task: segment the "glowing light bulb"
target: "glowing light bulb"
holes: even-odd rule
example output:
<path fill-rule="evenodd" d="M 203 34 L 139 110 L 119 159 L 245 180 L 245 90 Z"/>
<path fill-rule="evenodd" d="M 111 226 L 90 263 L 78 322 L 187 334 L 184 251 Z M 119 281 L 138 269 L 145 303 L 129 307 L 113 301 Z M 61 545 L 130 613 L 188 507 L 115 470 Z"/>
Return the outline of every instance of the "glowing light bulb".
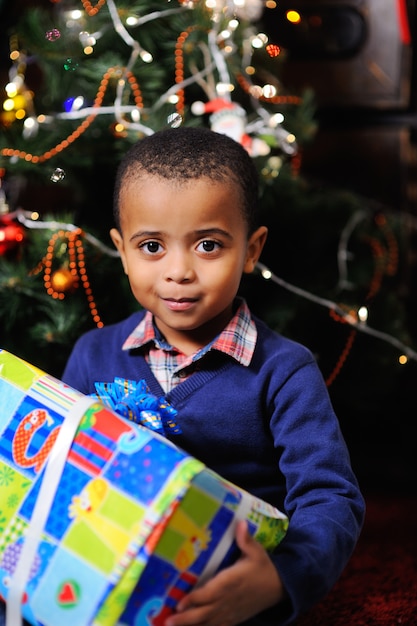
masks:
<path fill-rule="evenodd" d="M 301 15 L 296 11 L 294 10 L 290 10 L 286 12 L 286 17 L 289 22 L 296 24 L 301 22 Z"/>
<path fill-rule="evenodd" d="M 273 85 L 269 84 L 265 84 L 267 85 L 264 85 L 262 90 L 263 92 L 263 96 L 267 98 L 271 98 L 275 97 L 277 93 L 277 89 Z"/>
<path fill-rule="evenodd" d="M 17 95 L 18 91 L 17 85 L 13 82 L 11 82 L 7 84 L 6 83 L 5 90 L 9 98 L 12 98 Z"/>
<path fill-rule="evenodd" d="M 284 121 L 284 115 L 281 113 L 277 113 L 273 115 L 272 115 L 269 121 L 269 126 L 273 128 L 283 123 Z"/>
<path fill-rule="evenodd" d="M 3 109 L 6 111 L 12 111 L 14 108 L 14 100 L 10 98 L 7 98 L 3 103 Z"/>
<path fill-rule="evenodd" d="M 361 323 L 362 322 L 363 323 L 367 321 L 368 317 L 368 311 L 367 307 L 363 306 L 359 308 L 358 313 L 358 317 Z"/>
<path fill-rule="evenodd" d="M 234 90 L 234 86 L 230 83 L 224 83 L 220 82 L 216 84 L 216 91 L 219 96 L 222 96 L 233 91 Z"/>
<path fill-rule="evenodd" d="M 152 55 L 148 52 L 144 50 L 140 52 L 140 56 L 143 62 L 147 63 L 151 63 L 153 60 L 153 59 Z"/>
<path fill-rule="evenodd" d="M 24 123 L 24 127 L 30 130 L 36 126 L 36 120 L 32 117 L 30 117 L 26 119 Z"/>
<path fill-rule="evenodd" d="M 136 16 L 131 15 L 126 18 L 126 25 L 131 26 L 135 26 L 138 24 L 139 20 L 140 19 Z"/>
<path fill-rule="evenodd" d="M 140 112 L 138 108 L 134 108 L 131 112 L 131 118 L 133 122 L 139 122 L 141 117 L 141 116 Z"/>
<path fill-rule="evenodd" d="M 268 38 L 266 34 L 262 33 L 258 33 L 255 37 L 252 38 L 251 43 L 252 47 L 258 49 L 259 49 L 266 45 L 268 41 Z"/>

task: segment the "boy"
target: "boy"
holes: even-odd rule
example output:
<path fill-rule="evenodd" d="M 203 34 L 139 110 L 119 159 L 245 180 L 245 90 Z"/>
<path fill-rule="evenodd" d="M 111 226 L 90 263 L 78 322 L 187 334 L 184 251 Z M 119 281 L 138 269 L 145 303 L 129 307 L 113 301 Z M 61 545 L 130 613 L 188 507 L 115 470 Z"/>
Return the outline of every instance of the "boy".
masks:
<path fill-rule="evenodd" d="M 90 331 L 76 343 L 62 379 L 85 394 L 95 393 L 95 381 L 112 382 L 115 376 L 135 380 L 145 379 L 152 394 L 165 396 L 178 413 L 175 419 L 183 432 L 172 437 L 176 444 L 231 481 L 284 511 L 291 518 L 287 536 L 271 556 L 251 538 L 243 521 L 237 526 L 236 539 L 242 554 L 237 562 L 179 601 L 177 613 L 166 620 L 166 626 L 258 624 L 288 624 L 324 596 L 338 579 L 354 548 L 363 522 L 364 505 L 326 388 L 314 358 L 306 348 L 275 333 L 253 315 L 237 294 L 242 274 L 253 272 L 267 237 L 267 227 L 257 225 L 258 181 L 255 166 L 247 153 L 235 140 L 206 129 L 183 128 L 160 131 L 133 146 L 120 164 L 115 182 L 113 242 L 118 250 L 133 293 L 143 309 L 118 324 Z"/>

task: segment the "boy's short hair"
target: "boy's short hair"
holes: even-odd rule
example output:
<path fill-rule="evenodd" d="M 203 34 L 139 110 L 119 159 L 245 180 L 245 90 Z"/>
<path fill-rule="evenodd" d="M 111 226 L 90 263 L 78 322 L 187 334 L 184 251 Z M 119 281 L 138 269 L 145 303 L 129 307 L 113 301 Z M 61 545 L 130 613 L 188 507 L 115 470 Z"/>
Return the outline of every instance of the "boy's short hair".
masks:
<path fill-rule="evenodd" d="M 175 129 L 169 128 L 157 132 L 140 140 L 130 148 L 121 161 L 116 174 L 113 209 L 115 224 L 120 230 L 120 197 L 123 185 L 147 174 L 161 177 L 168 180 L 182 182 L 204 177 L 217 182 L 234 182 L 239 189 L 242 200 L 242 212 L 250 234 L 258 227 L 258 174 L 252 159 L 247 152 L 238 142 L 227 136 L 202 127 L 182 127 Z"/>

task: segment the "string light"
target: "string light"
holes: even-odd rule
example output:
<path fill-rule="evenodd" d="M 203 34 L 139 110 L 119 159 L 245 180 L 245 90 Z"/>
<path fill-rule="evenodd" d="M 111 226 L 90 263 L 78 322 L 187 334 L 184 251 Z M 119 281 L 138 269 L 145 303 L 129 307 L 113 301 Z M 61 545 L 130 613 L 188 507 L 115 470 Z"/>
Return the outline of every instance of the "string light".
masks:
<path fill-rule="evenodd" d="M 89 127 L 96 117 L 97 113 L 94 109 L 99 109 L 103 101 L 109 82 L 113 75 L 118 75 L 123 72 L 123 68 L 113 67 L 108 69 L 104 74 L 97 92 L 92 109 L 94 112 L 89 114 L 70 135 L 52 148 L 40 155 L 34 155 L 21 150 L 10 148 L 3 148 L 0 153 L 4 156 L 18 158 L 35 163 L 42 163 L 54 157 L 59 153 L 66 149 L 80 137 Z M 143 102 L 141 92 L 136 79 L 131 72 L 127 72 L 127 79 L 134 98 L 136 107 L 143 108 Z"/>
<path fill-rule="evenodd" d="M 303 99 L 298 96 L 294 95 L 280 94 L 282 95 L 274 95 L 270 97 L 265 96 L 261 87 L 259 94 L 257 98 L 261 101 L 279 105 L 300 105 Z M 237 76 L 238 83 L 245 93 L 253 95 L 251 92 L 251 88 L 253 86 L 240 72 Z"/>
<path fill-rule="evenodd" d="M 352 326 L 356 330 L 381 340 L 393 346 L 409 359 L 417 360 L 417 352 L 394 337 L 386 333 L 377 330 L 364 323 L 358 321 L 358 317 L 356 313 L 351 310 L 347 311 L 339 304 L 331 300 L 323 298 L 294 285 L 275 275 L 267 266 L 258 261 L 257 268 L 262 276 L 266 273 L 267 278 L 278 285 L 302 298 L 313 302 L 329 310 L 330 314 L 339 320 Z"/>

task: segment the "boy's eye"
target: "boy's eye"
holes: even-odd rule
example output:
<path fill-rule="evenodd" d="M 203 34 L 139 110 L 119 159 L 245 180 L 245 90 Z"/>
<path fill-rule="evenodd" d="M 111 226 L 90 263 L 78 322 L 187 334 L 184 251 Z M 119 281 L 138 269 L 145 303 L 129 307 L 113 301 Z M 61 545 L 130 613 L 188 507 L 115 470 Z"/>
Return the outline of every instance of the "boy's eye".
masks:
<path fill-rule="evenodd" d="M 141 244 L 140 247 L 145 253 L 151 254 L 155 254 L 161 251 L 161 247 L 159 243 L 156 241 L 148 241 Z"/>
<path fill-rule="evenodd" d="M 200 242 L 197 248 L 197 250 L 205 252 L 212 252 L 216 250 L 220 247 L 221 247 L 219 243 L 215 241 L 211 240 L 205 240 L 201 242 Z"/>

